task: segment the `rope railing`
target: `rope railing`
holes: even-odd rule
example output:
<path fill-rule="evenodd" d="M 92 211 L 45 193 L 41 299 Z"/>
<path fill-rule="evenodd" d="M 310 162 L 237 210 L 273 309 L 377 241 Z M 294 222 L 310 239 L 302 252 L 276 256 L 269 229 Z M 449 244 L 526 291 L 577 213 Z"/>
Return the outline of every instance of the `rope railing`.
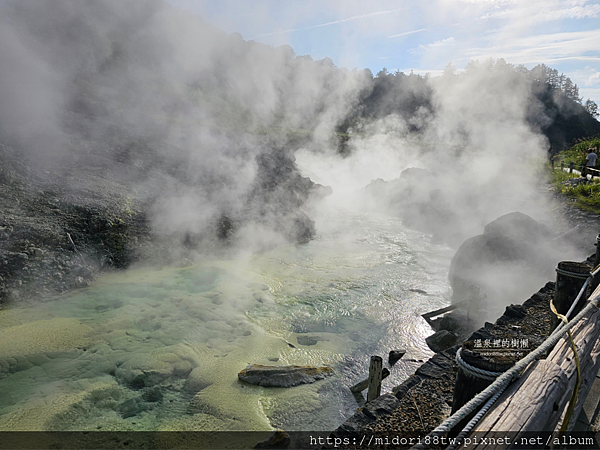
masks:
<path fill-rule="evenodd" d="M 475 378 L 480 378 L 493 381 L 504 372 L 489 371 L 484 369 L 478 368 L 467 363 L 462 357 L 462 347 L 457 350 L 456 355 L 456 361 L 458 365 L 465 373 L 469 374 Z"/>
<path fill-rule="evenodd" d="M 530 364 L 549 350 L 568 332 L 593 308 L 600 304 L 600 294 L 598 294 L 569 322 L 562 322 L 541 345 L 518 362 L 512 367 L 503 373 L 491 372 L 469 366 L 468 370 L 477 369 L 473 372 L 486 376 L 493 374 L 499 374 L 489 386 L 479 393 L 421 440 L 419 444 L 413 446 L 410 450 L 424 450 L 429 448 L 430 444 L 434 442 L 435 438 L 440 438 L 449 432 L 457 425 L 477 410 L 482 403 L 488 400 L 484 406 L 471 420 L 459 434 L 457 439 L 466 436 L 500 396 L 507 386 L 525 370 Z M 569 310 L 564 316 L 568 318 L 585 292 L 591 279 L 600 272 L 600 265 L 589 273 L 579 273 L 556 269 L 557 273 L 580 278 L 584 275 L 586 280 Z M 466 363 L 460 358 L 460 348 L 457 354 L 457 361 L 462 360 L 461 367 L 466 367 Z M 454 450 L 454 445 L 449 446 L 446 450 Z"/>
<path fill-rule="evenodd" d="M 582 176 L 586 177 L 591 174 L 592 178 L 600 176 L 600 169 L 582 164 L 575 165 L 572 161 L 567 167 L 564 162 L 565 161 L 560 161 L 558 169 L 564 171 L 568 171 L 571 175 L 575 171 L 580 173 Z M 556 161 L 551 161 L 551 166 L 554 171 L 556 162 Z"/>

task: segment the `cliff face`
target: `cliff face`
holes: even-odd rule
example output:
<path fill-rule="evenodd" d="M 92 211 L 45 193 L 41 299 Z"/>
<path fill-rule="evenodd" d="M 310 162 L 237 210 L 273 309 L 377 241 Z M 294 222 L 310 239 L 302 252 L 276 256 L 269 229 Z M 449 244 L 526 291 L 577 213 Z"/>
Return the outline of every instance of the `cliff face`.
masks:
<path fill-rule="evenodd" d="M 147 172 L 138 170 L 128 162 L 106 160 L 95 164 L 73 160 L 61 165 L 47 165 L 43 171 L 32 169 L 13 148 L 1 145 L 0 153 L 0 302 L 51 295 L 88 284 L 102 269 L 124 268 L 133 262 L 144 260 L 178 261 L 184 258 L 189 260 L 204 252 L 224 252 L 247 244 L 239 235 L 247 227 L 259 226 L 269 234 L 264 246 L 275 245 L 280 239 L 301 243 L 311 239 L 315 232 L 314 223 L 303 210 L 312 198 L 326 195 L 328 191 L 298 174 L 292 154 L 282 150 L 265 148 L 254 162 L 258 168 L 249 190 L 242 196 L 243 200 L 211 215 L 206 221 L 195 207 L 173 198 L 175 211 L 188 211 L 193 220 L 180 226 L 164 227 L 157 214 L 164 206 L 165 172 L 160 168 Z M 206 192 L 199 191 L 197 195 L 201 198 Z"/>

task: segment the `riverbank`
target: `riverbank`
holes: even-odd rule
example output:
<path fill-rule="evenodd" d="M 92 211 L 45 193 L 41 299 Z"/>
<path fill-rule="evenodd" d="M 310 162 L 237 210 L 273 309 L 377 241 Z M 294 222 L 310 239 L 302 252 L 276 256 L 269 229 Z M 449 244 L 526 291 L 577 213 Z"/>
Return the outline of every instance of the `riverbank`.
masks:
<path fill-rule="evenodd" d="M 555 283 L 550 281 L 522 304 L 510 305 L 494 323 L 486 322 L 484 326 L 473 332 L 464 343 L 437 353 L 420 367 L 408 379 L 388 393 L 358 409 L 356 413 L 332 433 L 332 437 L 340 438 L 358 439 L 365 436 L 375 436 L 384 439 L 398 438 L 400 443 L 409 442 L 394 448 L 412 448 L 411 438 L 422 437 L 428 434 L 465 403 L 453 404 L 459 399 L 454 392 L 458 367 L 455 354 L 460 347 L 471 349 L 487 345 L 491 350 L 510 351 L 516 355 L 517 361 L 538 347 L 550 333 L 554 315 L 549 308 L 550 300 L 554 297 Z M 588 253 L 594 252 L 595 237 L 600 229 L 600 215 L 576 208 L 568 198 L 554 192 L 552 187 L 548 187 L 557 205 L 555 211 L 557 220 L 555 225 L 564 230 L 573 230 L 568 237 L 572 244 L 589 249 Z M 595 254 L 591 254 L 586 263 L 592 271 Z M 505 348 L 515 344 L 517 348 Z"/>
<path fill-rule="evenodd" d="M 390 436 L 408 439 L 426 435 L 451 415 L 453 408 L 454 389 L 458 367 L 455 356 L 460 345 L 438 353 L 420 367 L 408 379 L 388 393 L 359 409 L 352 417 L 333 432 L 333 436 L 340 438 L 354 438 L 364 435 L 385 437 Z M 493 324 L 488 322 L 484 326 L 473 332 L 464 344 L 465 348 L 472 348 L 484 343 L 493 350 L 497 342 L 504 341 L 518 348 L 497 346 L 496 351 L 513 351 L 520 354 L 519 359 L 537 348 L 551 332 L 552 313 L 549 308 L 549 303 L 554 294 L 554 282 L 549 282 L 521 305 L 511 305 Z M 411 448 L 411 444 L 396 448 Z"/>
<path fill-rule="evenodd" d="M 124 269 L 139 261 L 178 265 L 191 263 L 199 254 L 226 254 L 229 248 L 248 244 L 248 234 L 254 233 L 251 243 L 259 248 L 249 250 L 259 251 L 284 242 L 305 243 L 316 235 L 314 221 L 302 210 L 312 201 L 329 195 L 331 190 L 300 175 L 291 152 L 284 150 L 265 140 L 264 148 L 248 162 L 254 165 L 255 175 L 241 205 L 217 211 L 211 207 L 204 212 L 198 203 L 208 192 L 197 192 L 191 201 L 183 193 L 179 199 L 168 199 L 174 180 L 185 180 L 184 169 L 178 166 L 165 166 L 151 159 L 143 164 L 138 160 L 112 158 L 111 151 L 98 142 L 99 150 L 85 159 L 73 159 L 45 165 L 43 169 L 27 163 L 18 150 L 0 143 L 0 304 L 31 298 L 49 298 L 76 288 L 84 287 L 105 271 Z M 136 151 L 146 157 L 155 150 L 140 144 Z M 167 199 L 178 209 L 167 214 Z M 185 214 L 191 217 L 172 217 Z"/>
<path fill-rule="evenodd" d="M 15 167 L 14 160 L 8 165 L 7 148 L 3 147 L 4 152 L 0 172 L 0 266 L 0 303 L 19 301 L 30 297 L 41 298 L 59 294 L 75 288 L 87 286 L 102 270 L 125 268 L 132 262 L 142 257 L 141 249 L 153 239 L 143 204 L 129 195 L 130 187 L 108 171 L 97 169 L 75 170 L 68 174 L 58 172 L 52 173 L 50 168 L 42 177 L 27 172 L 27 167 Z"/>

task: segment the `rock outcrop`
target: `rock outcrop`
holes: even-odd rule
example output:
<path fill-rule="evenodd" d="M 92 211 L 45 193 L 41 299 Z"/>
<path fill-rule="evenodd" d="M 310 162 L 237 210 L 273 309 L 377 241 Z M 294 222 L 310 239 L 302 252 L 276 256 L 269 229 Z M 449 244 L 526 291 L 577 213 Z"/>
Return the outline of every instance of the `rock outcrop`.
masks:
<path fill-rule="evenodd" d="M 479 286 L 482 292 L 488 296 L 488 301 L 498 300 L 507 304 L 507 299 L 525 297 L 554 276 L 553 271 L 560 257 L 565 257 L 564 253 L 559 254 L 554 252 L 557 242 L 552 245 L 546 244 L 555 236 L 550 229 L 527 215 L 519 212 L 514 212 L 505 215 L 486 225 L 484 233 L 468 239 L 460 246 L 452 260 L 449 271 L 449 280 L 453 290 L 454 299 L 458 301 L 465 300 L 469 295 L 469 286 L 474 285 Z"/>
<path fill-rule="evenodd" d="M 326 366 L 321 367 L 289 365 L 287 366 L 271 366 L 252 364 L 237 374 L 239 379 L 250 384 L 266 387 L 291 387 L 303 384 L 310 384 L 334 374 L 333 369 Z"/>

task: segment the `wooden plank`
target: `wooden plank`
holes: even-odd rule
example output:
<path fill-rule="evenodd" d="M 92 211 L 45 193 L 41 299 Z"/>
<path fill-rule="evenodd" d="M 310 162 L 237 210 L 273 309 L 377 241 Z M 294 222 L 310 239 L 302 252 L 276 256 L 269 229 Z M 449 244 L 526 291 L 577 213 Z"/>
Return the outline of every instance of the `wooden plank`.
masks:
<path fill-rule="evenodd" d="M 586 399 L 600 369 L 600 340 L 591 341 L 589 336 L 584 337 L 592 342 L 589 343 L 593 346 L 592 351 L 588 354 L 583 356 L 582 360 L 580 361 L 582 378 L 575 408 L 572 415 L 567 431 L 572 430 L 582 409 Z M 556 431 L 558 431 L 562 424 L 566 410 L 564 410 L 562 415 L 556 426 Z M 567 403 L 570 399 L 570 392 L 567 401 Z"/>
<path fill-rule="evenodd" d="M 350 386 L 350 391 L 353 393 L 359 393 L 368 388 L 369 383 L 369 379 L 367 378 L 357 383 L 351 387 Z M 389 376 L 390 372 L 387 368 L 383 368 L 382 373 L 382 380 Z"/>
<path fill-rule="evenodd" d="M 554 430 L 560 421 L 576 383 L 576 369 L 573 352 L 568 339 L 564 338 L 559 341 L 546 360 L 531 365 L 518 382 L 508 388 L 476 427 L 477 436 L 497 436 L 502 432 L 536 432 Z M 572 331 L 580 359 L 582 375 L 584 381 L 582 394 L 588 395 L 589 385 L 597 374 L 600 363 L 600 309 L 594 308 L 575 325 Z M 476 446 L 477 449 L 494 448 L 503 448 L 499 447 Z M 580 400 L 582 404 L 586 396 L 581 395 Z M 597 295 L 598 288 L 594 293 L 594 299 Z"/>
<path fill-rule="evenodd" d="M 542 424 L 546 423 L 554 413 L 555 403 L 552 393 L 560 391 L 564 392 L 568 384 L 568 379 L 558 365 L 551 361 L 543 360 L 536 363 L 534 370 L 530 370 L 515 386 L 510 386 L 488 413 L 476 426 L 477 436 L 498 435 L 499 432 L 522 432 L 532 430 L 539 431 L 544 429 Z M 477 448 L 488 448 L 487 446 Z"/>
<path fill-rule="evenodd" d="M 469 298 L 468 300 L 464 300 L 455 304 L 433 311 L 430 312 L 422 315 L 423 318 L 427 320 L 428 319 L 462 307 L 466 307 L 471 300 Z"/>
<path fill-rule="evenodd" d="M 600 233 L 596 238 L 596 249 L 593 269 L 594 269 L 600 265 Z M 591 289 L 594 290 L 597 288 L 600 283 L 600 272 L 593 277 L 591 285 Z"/>

